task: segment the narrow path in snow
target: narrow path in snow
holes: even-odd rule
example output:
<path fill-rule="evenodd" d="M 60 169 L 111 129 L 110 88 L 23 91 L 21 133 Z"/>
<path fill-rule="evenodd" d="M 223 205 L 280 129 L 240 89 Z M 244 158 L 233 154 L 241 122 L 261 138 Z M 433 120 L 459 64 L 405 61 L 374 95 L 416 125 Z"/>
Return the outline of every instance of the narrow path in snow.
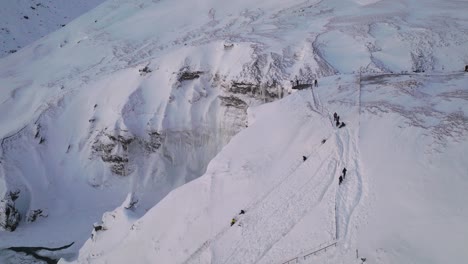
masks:
<path fill-rule="evenodd" d="M 356 106 L 350 111 L 351 115 L 348 115 L 351 121 L 346 120 L 347 126 L 337 130 L 336 137 L 337 148 L 340 153 L 341 167 L 340 172 L 342 176 L 341 170 L 346 167 L 347 171 L 346 176 L 342 183 L 337 190 L 336 199 L 336 240 L 343 242 L 347 246 L 354 241 L 348 236 L 349 229 L 353 214 L 363 195 L 363 183 L 362 174 L 360 168 L 360 157 L 358 145 L 360 121 L 360 104 L 361 98 L 360 75 L 356 87 L 356 96 L 354 104 Z"/>

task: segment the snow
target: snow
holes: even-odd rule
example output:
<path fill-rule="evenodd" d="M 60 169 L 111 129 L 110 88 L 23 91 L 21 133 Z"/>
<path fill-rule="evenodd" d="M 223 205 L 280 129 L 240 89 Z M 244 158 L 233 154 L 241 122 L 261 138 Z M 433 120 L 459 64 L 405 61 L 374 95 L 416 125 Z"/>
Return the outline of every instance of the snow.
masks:
<path fill-rule="evenodd" d="M 7 199 L 10 191 L 21 191 L 15 205 L 22 217 L 15 232 L 0 231 L 0 248 L 15 246 L 37 246 L 58 247 L 75 242 L 71 248 L 53 254 L 65 263 L 281 263 L 295 258 L 302 263 L 360 263 L 355 250 L 370 263 L 423 263 L 460 262 L 468 257 L 461 247 L 467 243 L 466 179 L 467 130 L 467 75 L 461 71 L 468 62 L 467 6 L 465 2 L 432 0 L 423 6 L 417 1 L 246 1 L 189 1 L 109 0 L 61 28 L 0 60 L 0 196 Z M 291 81 L 297 79 L 304 84 L 318 78 L 318 87 L 296 92 L 291 91 Z M 26 260 L 23 255 L 0 249 L 0 261 L 12 263 Z M 346 126 L 340 129 L 334 127 L 333 112 L 338 112 Z M 338 187 L 338 178 L 344 166 L 348 169 L 346 180 Z M 44 213 L 33 222 L 27 220 L 38 208 Z M 105 230 L 92 232 L 93 224 L 102 222 Z M 242 226 L 228 224 L 234 216 Z M 237 215 L 242 208 L 247 214 Z M 0 223 L 5 219 L 1 210 Z"/>
<path fill-rule="evenodd" d="M 115 226 L 116 219 L 110 222 L 111 229 L 98 234 L 96 241 L 88 241 L 80 252 L 79 263 L 98 263 L 102 262 L 123 263 L 130 261 L 149 264 L 156 259 L 164 263 L 278 263 L 299 256 L 302 262 L 341 263 L 357 263 L 355 249 L 370 262 L 384 263 L 393 262 L 433 263 L 461 260 L 467 257 L 460 246 L 467 243 L 464 222 L 468 214 L 463 208 L 467 201 L 464 191 L 468 183 L 465 176 L 466 164 L 459 157 L 467 152 L 466 130 L 459 139 L 457 134 L 441 136 L 436 128 L 443 120 L 424 129 L 415 123 L 399 107 L 408 108 L 409 112 L 419 110 L 419 105 L 407 105 L 405 100 L 398 100 L 408 94 L 386 96 L 387 91 L 397 92 L 401 89 L 398 81 L 410 77 L 422 83 L 416 90 L 431 90 L 432 83 L 421 75 L 400 76 L 396 75 L 374 82 L 380 75 L 363 77 L 360 89 L 355 75 L 321 79 L 321 85 L 315 90 L 316 100 L 325 104 L 315 108 L 310 90 L 300 91 L 280 101 L 251 109 L 252 124 L 236 136 L 211 162 L 205 175 L 173 191 L 144 216 L 135 222 Z M 348 126 L 337 129 L 332 122 L 331 108 L 339 113 Z M 428 100 L 438 101 L 446 90 L 434 89 L 432 98 L 410 97 L 417 102 Z M 463 89 L 467 77 L 450 79 L 452 89 Z M 302 258 L 310 252 L 336 242 L 337 246 L 307 258 Z M 349 170 L 342 186 L 338 185 L 337 178 L 344 166 Z M 123 232 L 130 232 L 116 245 L 113 234 Z M 232 216 L 239 220 L 233 227 L 228 226 Z M 383 98 L 394 99 L 386 102 L 387 106 L 381 104 Z M 242 208 L 246 211 L 246 215 L 237 215 Z M 426 115 L 435 114 L 434 110 L 427 110 Z M 118 207 L 113 214 L 123 214 Z M 441 144 L 437 153 L 434 144 Z M 304 163 L 301 155 L 309 157 Z M 109 249 L 109 242 L 116 246 Z M 456 123 L 445 124 L 457 127 Z M 443 142 L 433 142 L 443 138 Z"/>
<path fill-rule="evenodd" d="M 72 20 L 90 10 L 105 1 L 103 0 L 86 0 L 64 1 L 46 1 L 36 0 L 32 1 L 20 0 L 13 1 L 3 0 L 0 4 L 2 7 L 0 11 L 0 57 L 6 56 L 10 53 L 28 45 L 40 38 L 64 26 Z"/>

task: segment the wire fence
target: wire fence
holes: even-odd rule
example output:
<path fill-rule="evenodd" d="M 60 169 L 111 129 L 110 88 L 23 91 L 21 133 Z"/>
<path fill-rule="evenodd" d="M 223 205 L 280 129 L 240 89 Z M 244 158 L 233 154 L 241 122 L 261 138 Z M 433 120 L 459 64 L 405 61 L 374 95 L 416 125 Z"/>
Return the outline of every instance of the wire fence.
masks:
<path fill-rule="evenodd" d="M 337 241 L 334 242 L 325 246 L 321 246 L 317 249 L 313 250 L 312 251 L 300 256 L 298 256 L 289 260 L 285 262 L 280 263 L 282 264 L 293 264 L 298 263 L 302 260 L 304 260 L 319 253 L 323 251 L 326 252 L 326 250 L 333 246 L 335 246 L 337 245 Z"/>

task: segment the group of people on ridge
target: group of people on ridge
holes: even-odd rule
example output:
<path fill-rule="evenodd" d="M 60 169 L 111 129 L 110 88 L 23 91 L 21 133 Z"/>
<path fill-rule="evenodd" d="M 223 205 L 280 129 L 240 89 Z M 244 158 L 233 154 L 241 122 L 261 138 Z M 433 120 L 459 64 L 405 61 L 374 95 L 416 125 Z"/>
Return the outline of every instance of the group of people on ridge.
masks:
<path fill-rule="evenodd" d="M 335 112 L 333 116 L 334 116 L 334 121 L 336 122 L 336 126 L 339 128 L 341 128 L 347 125 L 343 122 L 340 123 L 340 116 Z"/>

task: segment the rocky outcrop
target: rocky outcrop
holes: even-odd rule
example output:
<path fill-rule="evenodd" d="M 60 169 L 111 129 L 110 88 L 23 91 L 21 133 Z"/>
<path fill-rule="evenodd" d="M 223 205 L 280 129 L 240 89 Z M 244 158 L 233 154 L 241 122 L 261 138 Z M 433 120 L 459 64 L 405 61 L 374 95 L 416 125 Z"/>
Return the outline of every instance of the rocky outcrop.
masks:
<path fill-rule="evenodd" d="M 132 172 L 126 170 L 128 160 L 127 153 L 129 144 L 133 142 L 135 138 L 133 137 L 125 137 L 121 135 L 113 136 L 115 135 L 104 134 L 104 140 L 102 135 L 101 133 L 92 145 L 93 154 L 100 156 L 102 161 L 109 164 L 110 168 L 113 173 L 117 175 L 125 176 Z"/>
<path fill-rule="evenodd" d="M 108 164 L 110 169 L 115 175 L 126 176 L 133 172 L 132 166 L 129 166 L 129 155 L 131 155 L 129 148 L 130 144 L 135 144 L 137 150 L 138 149 L 143 150 L 143 153 L 149 154 L 157 151 L 162 145 L 165 136 L 161 132 L 155 131 L 150 131 L 148 134 L 148 138 L 144 139 L 135 137 L 130 135 L 116 135 L 116 136 L 104 133 L 100 133 L 96 138 L 92 146 L 93 155 L 96 155 L 100 157 L 102 161 Z"/>
<path fill-rule="evenodd" d="M 201 71 L 189 71 L 187 70 L 180 73 L 179 72 L 178 80 L 179 82 L 191 80 L 196 79 L 198 79 L 203 72 Z"/>
<path fill-rule="evenodd" d="M 225 87 L 225 92 L 233 94 L 239 94 L 246 95 L 257 100 L 265 102 L 271 102 L 278 99 L 283 97 L 285 93 L 285 89 L 281 86 L 275 81 L 257 84 L 248 82 L 243 82 L 231 81 L 233 82 Z"/>
<path fill-rule="evenodd" d="M 156 152 L 161 146 L 164 139 L 164 137 L 160 132 L 154 131 L 153 132 L 149 132 L 149 140 L 147 141 L 144 140 L 139 142 L 144 145 L 145 149 L 149 152 Z"/>
<path fill-rule="evenodd" d="M 19 196 L 20 190 L 16 191 L 11 191 L 6 195 L 7 196 L 0 201 L 0 229 L 8 231 L 14 231 L 18 225 L 21 219 L 21 215 L 15 206 L 15 201 Z"/>
<path fill-rule="evenodd" d="M 219 97 L 221 100 L 221 105 L 228 107 L 233 107 L 246 110 L 248 108 L 248 104 L 242 100 L 237 97 L 230 95 L 232 96 L 219 96 Z"/>
<path fill-rule="evenodd" d="M 36 210 L 31 210 L 29 213 L 27 221 L 30 222 L 34 222 L 40 217 L 47 217 L 47 216 L 42 209 L 34 209 Z"/>

